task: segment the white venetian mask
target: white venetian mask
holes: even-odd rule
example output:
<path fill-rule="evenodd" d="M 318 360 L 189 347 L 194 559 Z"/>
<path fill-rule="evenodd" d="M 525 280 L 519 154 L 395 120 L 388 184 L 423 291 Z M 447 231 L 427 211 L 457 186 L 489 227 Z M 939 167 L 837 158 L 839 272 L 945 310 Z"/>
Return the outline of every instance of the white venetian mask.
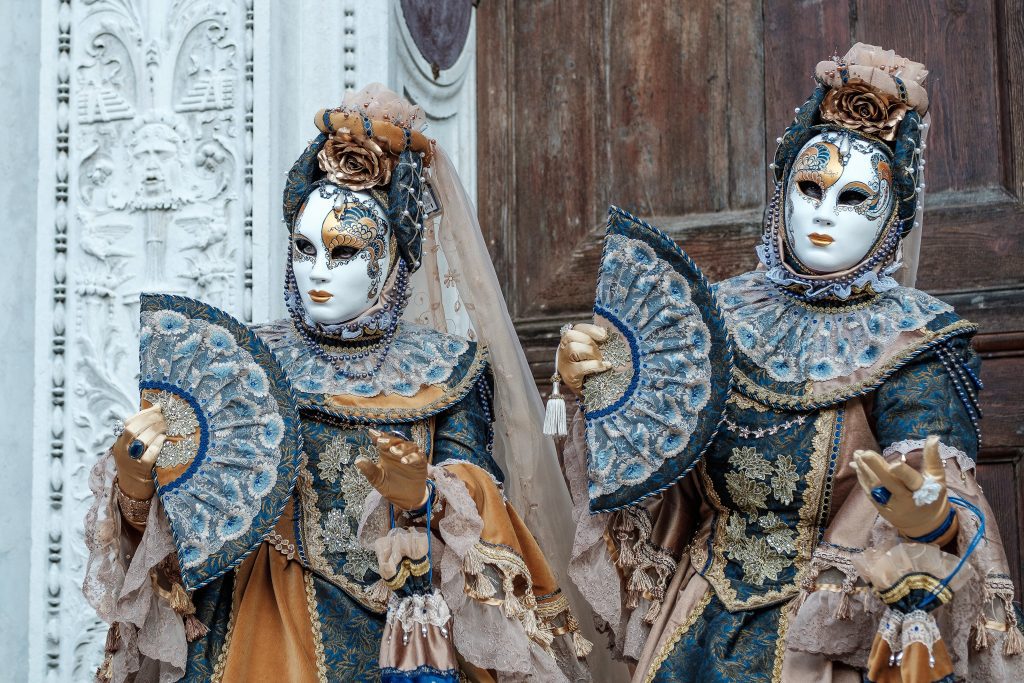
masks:
<path fill-rule="evenodd" d="M 292 268 L 304 308 L 314 322 L 327 325 L 349 322 L 376 304 L 384 286 L 395 247 L 387 221 L 379 204 L 367 192 L 350 190 L 327 184 L 317 188 L 308 196 L 292 235 Z"/>
<path fill-rule="evenodd" d="M 875 144 L 844 132 L 827 131 L 814 137 L 804 145 L 792 168 L 786 193 L 785 216 L 787 243 L 797 260 L 816 274 L 834 273 L 854 267 L 864 259 L 887 224 L 894 207 L 891 164 L 887 155 Z"/>

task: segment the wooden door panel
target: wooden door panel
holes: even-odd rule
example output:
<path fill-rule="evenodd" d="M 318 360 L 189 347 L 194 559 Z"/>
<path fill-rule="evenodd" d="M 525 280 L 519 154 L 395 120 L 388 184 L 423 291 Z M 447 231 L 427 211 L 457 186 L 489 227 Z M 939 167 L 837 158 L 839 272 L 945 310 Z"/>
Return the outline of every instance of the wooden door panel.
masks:
<path fill-rule="evenodd" d="M 797 3 L 784 0 L 736 0 L 638 3 L 625 0 L 522 2 L 490 0 L 480 4 L 477 17 L 479 185 L 480 219 L 531 367 L 545 392 L 560 324 L 589 317 L 607 206 L 614 203 L 661 226 L 716 282 L 754 267 L 775 141 L 812 89 L 814 64 L 858 41 L 885 46 L 928 66 L 931 119 L 926 156 L 926 211 L 917 286 L 944 299 L 982 328 L 974 343 L 984 359 L 984 438 L 978 475 L 992 501 L 1019 588 L 1022 558 L 1024 409 L 1019 390 L 1024 361 L 1024 77 L 1024 0 L 907 0 L 837 0 Z"/>

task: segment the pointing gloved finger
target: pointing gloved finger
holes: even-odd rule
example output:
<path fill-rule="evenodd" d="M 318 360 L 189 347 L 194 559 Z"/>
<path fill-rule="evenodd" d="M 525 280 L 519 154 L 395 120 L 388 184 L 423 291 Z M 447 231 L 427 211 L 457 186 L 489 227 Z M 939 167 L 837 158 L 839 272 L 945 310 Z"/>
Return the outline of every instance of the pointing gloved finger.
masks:
<path fill-rule="evenodd" d="M 927 437 L 923 451 L 923 462 L 922 469 L 924 473 L 929 475 L 936 480 L 941 482 L 945 480 L 945 470 L 939 447 L 939 437 L 932 435 Z"/>

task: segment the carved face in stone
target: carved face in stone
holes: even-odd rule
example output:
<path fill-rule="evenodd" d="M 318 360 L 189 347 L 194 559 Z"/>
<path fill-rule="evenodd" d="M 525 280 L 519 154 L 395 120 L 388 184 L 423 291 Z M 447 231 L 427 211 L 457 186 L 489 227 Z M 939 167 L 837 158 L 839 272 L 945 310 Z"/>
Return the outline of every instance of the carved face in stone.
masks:
<path fill-rule="evenodd" d="M 828 131 L 813 137 L 802 149 L 791 170 L 786 192 L 785 216 L 787 245 L 801 265 L 819 274 L 839 272 L 855 266 L 865 258 L 888 222 L 894 207 L 891 164 L 888 155 L 880 145 L 849 133 Z"/>
<path fill-rule="evenodd" d="M 292 266 L 303 305 L 312 320 L 322 324 L 336 324 L 351 321 L 377 303 L 383 289 L 396 246 L 382 208 L 367 192 L 350 190 L 327 184 L 317 188 L 307 197 L 292 235 Z"/>
<path fill-rule="evenodd" d="M 183 169 L 181 153 L 182 139 L 172 127 L 163 122 L 146 123 L 138 129 L 131 139 L 130 150 L 134 165 L 133 172 L 137 180 L 137 187 L 133 205 L 143 209 L 171 208 L 183 189 L 180 185 L 183 179 Z"/>

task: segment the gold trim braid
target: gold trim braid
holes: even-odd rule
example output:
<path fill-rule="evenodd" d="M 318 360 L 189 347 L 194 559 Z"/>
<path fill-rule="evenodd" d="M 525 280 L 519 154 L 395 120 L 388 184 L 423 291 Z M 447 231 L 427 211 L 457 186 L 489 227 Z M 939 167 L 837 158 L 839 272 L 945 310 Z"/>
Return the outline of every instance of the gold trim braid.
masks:
<path fill-rule="evenodd" d="M 667 659 L 679 641 L 693 626 L 703 613 L 709 604 L 714 594 L 713 589 L 709 586 L 703 597 L 693 609 L 684 621 L 674 630 L 672 635 L 663 645 L 657 657 L 652 663 L 644 679 L 644 683 L 651 683 L 657 672 Z"/>

